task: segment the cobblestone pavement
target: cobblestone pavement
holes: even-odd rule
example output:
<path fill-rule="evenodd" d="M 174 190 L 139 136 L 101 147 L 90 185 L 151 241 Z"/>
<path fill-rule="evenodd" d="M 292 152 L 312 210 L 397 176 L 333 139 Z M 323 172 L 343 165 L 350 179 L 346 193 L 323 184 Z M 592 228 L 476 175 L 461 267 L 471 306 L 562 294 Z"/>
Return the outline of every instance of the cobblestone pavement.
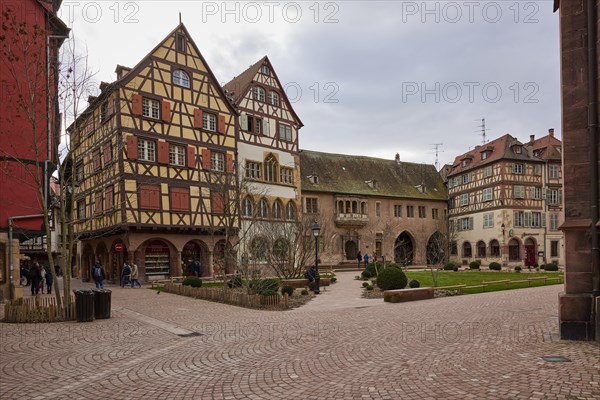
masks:
<path fill-rule="evenodd" d="M 557 304 L 562 285 L 394 304 L 360 298 L 360 282 L 353 280 L 355 272 L 338 273 L 339 281 L 303 307 L 287 312 L 256 311 L 142 289 L 113 287 L 112 318 L 88 323 L 24 324 L 0 324 L 0 399 L 156 399 L 573 399 L 600 399 L 600 346 L 589 343 L 559 341 L 557 335 Z M 563 356 L 571 361 L 561 363 L 544 361 L 543 356 Z"/>

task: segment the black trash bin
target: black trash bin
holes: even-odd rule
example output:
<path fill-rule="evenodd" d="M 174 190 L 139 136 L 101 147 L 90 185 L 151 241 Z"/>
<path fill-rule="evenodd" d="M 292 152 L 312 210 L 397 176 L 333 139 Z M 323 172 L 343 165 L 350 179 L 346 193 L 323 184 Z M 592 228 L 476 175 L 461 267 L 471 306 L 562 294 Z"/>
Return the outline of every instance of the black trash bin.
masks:
<path fill-rule="evenodd" d="M 95 320 L 95 307 L 94 292 L 90 290 L 74 290 L 75 295 L 76 309 L 76 317 L 78 322 L 89 322 Z"/>
<path fill-rule="evenodd" d="M 111 308 L 111 290 L 105 289 L 93 289 L 95 300 L 95 319 L 105 319 L 110 318 Z"/>

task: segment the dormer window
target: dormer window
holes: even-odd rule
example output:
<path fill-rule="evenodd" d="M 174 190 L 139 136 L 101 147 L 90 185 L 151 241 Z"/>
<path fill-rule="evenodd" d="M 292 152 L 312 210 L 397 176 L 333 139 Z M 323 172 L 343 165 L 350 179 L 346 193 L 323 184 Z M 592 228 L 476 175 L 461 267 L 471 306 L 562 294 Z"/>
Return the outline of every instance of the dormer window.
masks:
<path fill-rule="evenodd" d="M 483 152 L 482 154 L 481 152 L 481 158 L 482 160 L 486 160 L 487 158 L 487 152 Z"/>
<path fill-rule="evenodd" d="M 188 88 L 190 87 L 190 80 L 189 76 L 185 71 L 179 70 L 175 70 L 173 73 L 172 79 L 173 83 L 179 86 L 185 87 Z"/>
<path fill-rule="evenodd" d="M 464 160 L 461 162 L 461 166 L 463 167 L 466 167 L 468 164 L 468 160 Z"/>
<path fill-rule="evenodd" d="M 267 75 L 269 75 L 269 67 L 265 65 L 263 65 L 260 70 L 261 73 Z"/>
<path fill-rule="evenodd" d="M 313 184 L 318 184 L 319 182 L 318 176 L 314 174 L 312 175 L 307 176 L 307 179 Z"/>
<path fill-rule="evenodd" d="M 372 189 L 377 189 L 377 181 L 375 180 L 369 180 L 364 182 Z"/>
<path fill-rule="evenodd" d="M 515 145 L 513 148 L 514 153 L 517 154 L 521 154 L 522 152 L 522 147 L 519 145 Z"/>
<path fill-rule="evenodd" d="M 186 51 L 186 40 L 185 36 L 181 34 L 177 34 L 176 37 L 176 51 L 178 52 L 185 53 Z"/>

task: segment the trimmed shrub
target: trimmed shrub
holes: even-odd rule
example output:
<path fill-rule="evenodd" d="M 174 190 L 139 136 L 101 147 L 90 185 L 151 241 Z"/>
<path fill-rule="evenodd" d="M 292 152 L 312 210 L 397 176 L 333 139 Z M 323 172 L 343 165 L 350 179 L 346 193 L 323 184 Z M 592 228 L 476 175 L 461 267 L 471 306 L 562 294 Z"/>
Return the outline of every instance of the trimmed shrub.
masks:
<path fill-rule="evenodd" d="M 302 289 L 301 294 L 301 295 L 305 296 L 309 294 L 309 291 L 306 289 Z"/>
<path fill-rule="evenodd" d="M 292 296 L 293 293 L 295 289 L 294 287 L 287 285 L 281 289 L 282 294 L 288 293 L 288 296 Z"/>
<path fill-rule="evenodd" d="M 557 264 L 551 263 L 545 265 L 545 271 L 558 271 L 559 269 Z"/>
<path fill-rule="evenodd" d="M 541 264 L 540 267 L 540 269 L 544 270 L 545 268 L 545 264 Z"/>
<path fill-rule="evenodd" d="M 539 267 L 539 264 L 537 263 L 535 263 L 533 267 L 536 269 L 540 268 Z"/>
<path fill-rule="evenodd" d="M 234 276 L 227 282 L 227 286 L 230 288 L 238 288 L 242 286 L 243 284 L 242 278 L 238 276 Z"/>
<path fill-rule="evenodd" d="M 522 269 L 522 268 L 521 266 L 516 266 L 514 269 L 515 272 L 520 273 Z"/>
<path fill-rule="evenodd" d="M 377 279 L 377 283 L 378 287 L 382 290 L 387 290 L 402 289 L 406 287 L 408 281 L 406 275 L 401 269 L 397 268 L 387 268 L 381 271 Z"/>
<path fill-rule="evenodd" d="M 501 264 L 496 262 L 493 262 L 489 264 L 489 269 L 492 270 L 500 271 L 501 269 Z"/>
<path fill-rule="evenodd" d="M 191 286 L 197 288 L 201 287 L 202 285 L 202 281 L 199 277 L 193 276 L 188 276 L 183 279 L 182 284 L 184 286 Z"/>
<path fill-rule="evenodd" d="M 367 269 L 363 271 L 362 271 L 361 275 L 362 279 L 368 279 L 372 277 L 374 275 Z"/>
<path fill-rule="evenodd" d="M 412 288 L 419 288 L 420 286 L 420 282 L 417 280 L 414 279 L 409 282 L 409 287 Z"/>
<path fill-rule="evenodd" d="M 457 266 L 453 263 L 450 262 L 450 263 L 445 264 L 443 268 L 443 270 L 455 270 L 455 267 L 457 270 Z"/>
<path fill-rule="evenodd" d="M 367 290 L 371 291 L 375 288 L 371 285 L 368 285 L 364 288 Z"/>
<path fill-rule="evenodd" d="M 370 285 L 368 281 L 366 281 L 362 283 L 362 287 L 365 288 Z"/>
<path fill-rule="evenodd" d="M 480 267 L 480 263 L 476 261 L 473 261 L 469 263 L 469 268 L 472 269 L 479 269 Z"/>

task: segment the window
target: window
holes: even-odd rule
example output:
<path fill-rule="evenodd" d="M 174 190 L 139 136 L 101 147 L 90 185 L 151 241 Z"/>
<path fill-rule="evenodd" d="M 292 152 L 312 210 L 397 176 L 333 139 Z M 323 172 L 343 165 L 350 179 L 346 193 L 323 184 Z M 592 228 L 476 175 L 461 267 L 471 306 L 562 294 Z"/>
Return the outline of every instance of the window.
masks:
<path fill-rule="evenodd" d="M 83 163 L 78 163 L 75 168 L 75 181 L 76 183 L 80 183 L 83 181 L 84 177 L 84 170 Z"/>
<path fill-rule="evenodd" d="M 266 261 L 268 257 L 269 249 L 268 243 L 266 239 L 259 236 L 252 239 L 250 243 L 250 251 L 251 255 L 255 261 Z"/>
<path fill-rule="evenodd" d="M 279 127 L 279 139 L 282 140 L 291 142 L 292 140 L 292 131 L 290 126 L 282 124 L 280 124 Z"/>
<path fill-rule="evenodd" d="M 281 201 L 276 200 L 273 205 L 273 218 L 279 220 L 283 218 L 282 213 L 282 206 L 280 202 Z"/>
<path fill-rule="evenodd" d="M 524 218 L 524 212 L 520 211 L 515 211 L 513 214 L 513 223 L 514 227 L 524 227 L 525 223 Z"/>
<path fill-rule="evenodd" d="M 439 214 L 438 209 L 434 208 L 432 208 L 432 219 L 436 220 L 439 219 Z"/>
<path fill-rule="evenodd" d="M 258 214 L 259 218 L 263 218 L 264 219 L 268 218 L 269 214 L 268 215 L 269 209 L 268 204 L 266 200 L 265 199 L 261 199 L 259 202 L 258 207 Z"/>
<path fill-rule="evenodd" d="M 485 258 L 486 256 L 486 246 L 485 242 L 481 241 L 480 240 L 477 244 L 477 257 L 480 258 Z"/>
<path fill-rule="evenodd" d="M 185 36 L 181 34 L 177 34 L 176 37 L 176 51 L 184 53 L 186 52 L 186 40 Z"/>
<path fill-rule="evenodd" d="M 487 213 L 483 214 L 483 228 L 492 228 L 494 225 L 494 213 Z"/>
<path fill-rule="evenodd" d="M 559 177 L 559 165 L 553 164 L 551 164 L 547 167 L 549 168 L 548 173 L 550 179 L 558 179 Z"/>
<path fill-rule="evenodd" d="M 420 218 L 426 218 L 426 207 L 424 206 L 418 206 L 419 219 Z"/>
<path fill-rule="evenodd" d="M 94 172 L 96 172 L 100 170 L 102 166 L 101 159 L 101 154 L 100 149 L 97 149 L 92 152 L 93 162 Z"/>
<path fill-rule="evenodd" d="M 400 218 L 398 217 L 402 217 L 402 206 L 400 205 L 394 205 L 394 216 Z"/>
<path fill-rule="evenodd" d="M 264 165 L 265 171 L 264 177 L 265 175 L 265 180 L 269 182 L 276 182 L 277 178 L 277 171 L 278 163 L 275 157 L 271 154 L 265 159 Z"/>
<path fill-rule="evenodd" d="M 171 209 L 174 211 L 189 211 L 190 209 L 189 188 L 171 188 L 170 198 L 171 204 Z"/>
<path fill-rule="evenodd" d="M 487 152 L 483 152 L 482 154 L 481 152 L 481 159 L 483 160 L 487 159 Z"/>
<path fill-rule="evenodd" d="M 104 165 L 106 166 L 109 162 L 111 162 L 113 157 L 113 153 L 112 142 L 108 141 L 110 142 L 108 142 L 104 144 L 102 153 Z"/>
<path fill-rule="evenodd" d="M 114 190 L 113 186 L 107 186 L 105 190 L 105 203 L 106 207 L 104 208 L 109 211 L 113 209 L 114 205 Z"/>
<path fill-rule="evenodd" d="M 169 146 L 169 163 L 172 165 L 180 166 L 184 166 L 185 164 L 185 147 L 183 146 L 171 144 Z"/>
<path fill-rule="evenodd" d="M 493 174 L 493 170 L 492 166 L 488 166 L 484 168 L 484 178 L 489 177 L 491 177 Z"/>
<path fill-rule="evenodd" d="M 459 231 L 472 230 L 473 228 L 473 217 L 466 217 L 458 220 L 458 229 Z"/>
<path fill-rule="evenodd" d="M 470 182 L 470 174 L 466 174 L 462 175 L 462 183 L 465 184 Z"/>
<path fill-rule="evenodd" d="M 468 164 L 468 160 L 462 160 L 461 165 L 462 167 L 466 167 Z"/>
<path fill-rule="evenodd" d="M 190 80 L 189 75 L 184 71 L 180 70 L 176 70 L 173 72 L 172 79 L 174 84 L 188 88 L 190 87 Z"/>
<path fill-rule="evenodd" d="M 306 212 L 309 213 L 314 214 L 318 213 L 318 199 L 316 198 L 305 198 Z"/>
<path fill-rule="evenodd" d="M 459 197 L 459 205 L 461 206 L 465 206 L 469 204 L 469 197 L 468 193 L 464 193 L 466 194 L 461 194 Z"/>
<path fill-rule="evenodd" d="M 254 117 L 253 120 L 254 121 L 253 124 L 254 124 L 253 129 L 254 127 L 253 132 L 256 134 L 263 134 L 263 119 L 256 117 Z"/>
<path fill-rule="evenodd" d="M 524 164 L 515 163 L 513 164 L 512 165 L 512 173 L 517 174 L 524 174 L 525 169 Z"/>
<path fill-rule="evenodd" d="M 252 217 L 253 215 L 253 203 L 252 199 L 248 196 L 244 198 L 242 205 L 242 215 L 246 217 Z"/>
<path fill-rule="evenodd" d="M 457 244 L 457 242 L 455 241 L 451 241 L 450 246 L 450 254 L 453 255 L 458 255 Z"/>
<path fill-rule="evenodd" d="M 265 65 L 261 66 L 260 72 L 263 74 L 268 75 L 269 75 L 269 67 Z"/>
<path fill-rule="evenodd" d="M 286 184 L 293 184 L 293 169 L 284 167 L 280 167 L 280 182 Z"/>
<path fill-rule="evenodd" d="M 550 230 L 558 230 L 559 222 L 559 214 L 555 213 L 551 213 L 550 216 Z"/>
<path fill-rule="evenodd" d="M 212 151 L 211 152 L 211 171 L 225 172 L 225 154 L 220 152 Z"/>
<path fill-rule="evenodd" d="M 538 200 L 542 198 L 542 189 L 538 187 L 531 187 L 531 198 L 534 199 L 538 199 Z"/>
<path fill-rule="evenodd" d="M 376 207 L 375 212 L 376 210 L 376 216 L 379 217 L 381 216 L 381 202 L 376 202 Z"/>
<path fill-rule="evenodd" d="M 470 243 L 468 242 L 464 242 L 463 245 L 463 257 L 468 258 L 472 257 L 472 248 Z"/>
<path fill-rule="evenodd" d="M 489 201 L 493 200 L 493 188 L 487 188 L 483 189 L 483 201 Z"/>
<path fill-rule="evenodd" d="M 95 193 L 95 202 L 94 200 L 95 214 L 97 215 L 102 213 L 103 209 L 103 199 L 102 195 L 103 193 L 99 191 Z"/>
<path fill-rule="evenodd" d="M 139 203 L 140 208 L 151 209 L 160 209 L 160 186 L 141 185 L 139 189 Z"/>
<path fill-rule="evenodd" d="M 407 217 L 409 218 L 413 218 L 414 216 L 414 206 L 407 206 Z"/>
<path fill-rule="evenodd" d="M 515 154 L 521 154 L 522 152 L 522 147 L 517 145 L 516 147 L 515 145 L 513 149 Z"/>
<path fill-rule="evenodd" d="M 216 115 L 211 113 L 203 112 L 202 115 L 202 128 L 205 130 L 212 131 L 216 131 L 217 123 L 217 119 Z"/>
<path fill-rule="evenodd" d="M 100 111 L 100 122 L 103 123 L 107 121 L 108 119 L 108 101 L 106 101 L 102 103 Z"/>
<path fill-rule="evenodd" d="M 295 204 L 291 201 L 286 205 L 286 219 L 291 221 L 295 221 L 297 216 L 297 213 Z"/>
<path fill-rule="evenodd" d="M 159 101 L 143 97 L 142 102 L 142 115 L 145 117 L 155 119 L 159 119 L 160 102 Z"/>
<path fill-rule="evenodd" d="M 551 241 L 550 252 L 550 257 L 559 257 L 559 241 Z"/>
<path fill-rule="evenodd" d="M 554 205 L 554 206 L 562 204 L 561 203 L 561 191 L 558 189 L 548 189 L 547 194 L 547 201 L 549 205 Z"/>
<path fill-rule="evenodd" d="M 156 144 L 154 141 L 143 139 L 138 139 L 138 159 L 142 161 L 155 162 L 156 160 Z"/>
<path fill-rule="evenodd" d="M 542 169 L 541 165 L 537 164 L 535 165 L 534 166 L 534 175 L 538 175 L 537 176 L 541 175 L 542 171 Z"/>
<path fill-rule="evenodd" d="M 279 95 L 277 92 L 271 91 L 269 93 L 269 102 L 270 104 L 275 106 L 279 106 Z"/>
<path fill-rule="evenodd" d="M 509 260 L 512 261 L 521 261 L 520 252 L 520 246 L 519 241 L 515 239 L 511 239 L 509 242 Z"/>
<path fill-rule="evenodd" d="M 78 219 L 82 219 L 86 217 L 85 212 L 85 200 L 81 200 L 77 202 L 77 217 Z"/>
<path fill-rule="evenodd" d="M 490 256 L 493 257 L 500 257 L 500 246 L 498 241 L 494 239 L 490 243 Z"/>
<path fill-rule="evenodd" d="M 516 198 L 525 198 L 525 187 L 522 185 L 514 185 L 513 188 L 513 197 Z"/>
<path fill-rule="evenodd" d="M 245 174 L 246 178 L 253 179 L 261 179 L 261 167 L 262 167 L 261 163 L 257 162 L 250 161 L 246 161 Z"/>
<path fill-rule="evenodd" d="M 531 218 L 530 225 L 528 226 L 535 228 L 539 228 L 543 226 L 542 219 L 542 213 L 538 212 L 531 212 Z"/>
<path fill-rule="evenodd" d="M 263 102 L 265 101 L 265 91 L 262 87 L 256 86 L 253 90 L 253 96 L 254 100 L 257 100 Z"/>

